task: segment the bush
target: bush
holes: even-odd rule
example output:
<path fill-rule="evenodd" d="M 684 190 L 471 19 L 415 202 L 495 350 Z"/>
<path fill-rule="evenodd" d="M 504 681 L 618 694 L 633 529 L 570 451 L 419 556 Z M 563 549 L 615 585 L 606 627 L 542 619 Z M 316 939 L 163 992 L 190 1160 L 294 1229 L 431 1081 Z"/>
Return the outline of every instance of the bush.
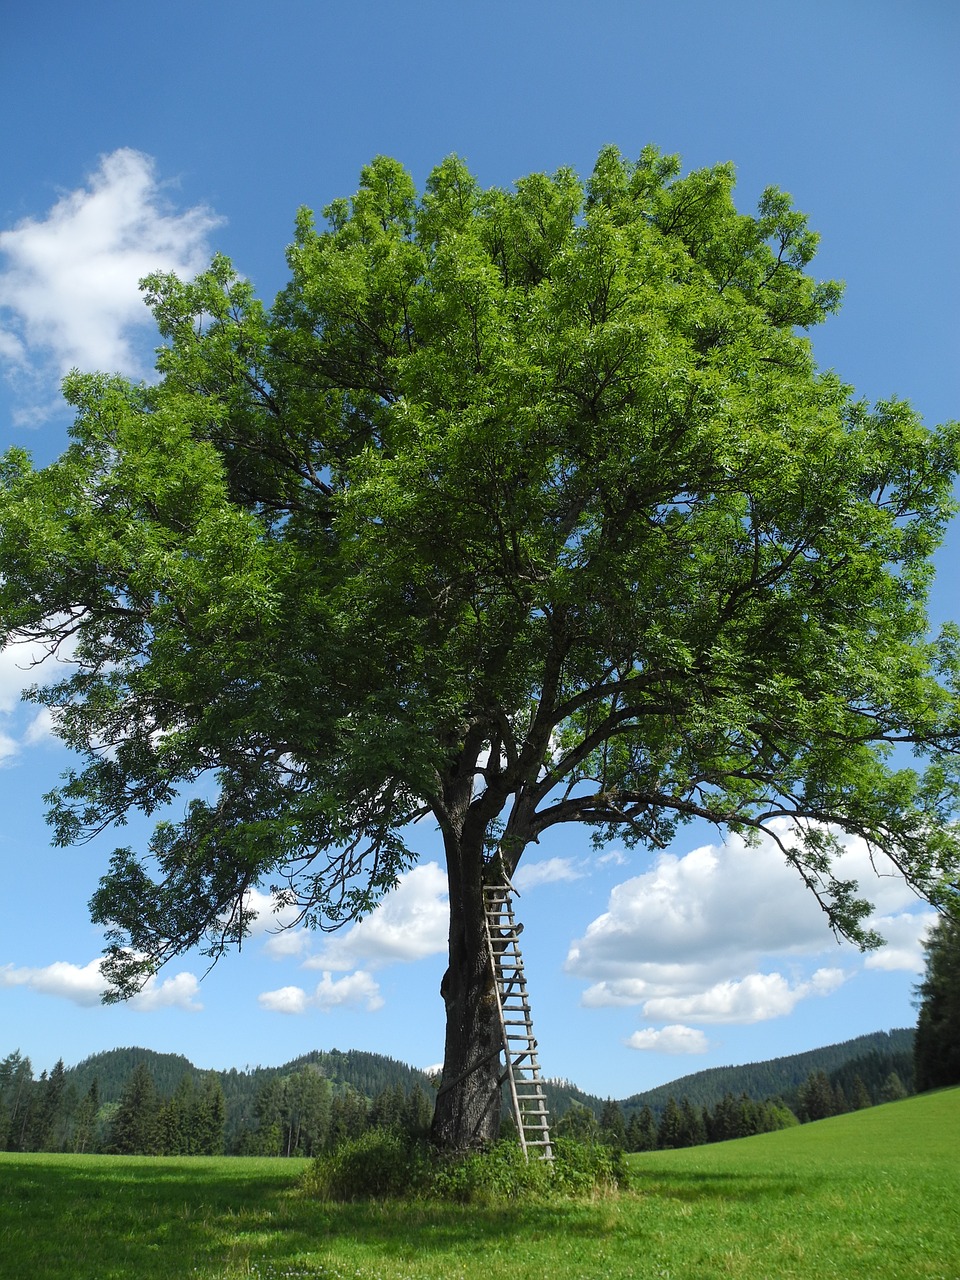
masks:
<path fill-rule="evenodd" d="M 318 1156 L 305 1178 L 305 1188 L 309 1194 L 336 1201 L 400 1198 L 415 1195 L 430 1183 L 430 1159 L 423 1145 L 409 1142 L 402 1134 L 390 1129 L 372 1129 L 355 1138 L 344 1142 L 332 1152 Z"/>
<path fill-rule="evenodd" d="M 586 1143 L 563 1137 L 554 1140 L 553 1185 L 556 1190 L 569 1195 L 587 1195 L 595 1193 L 608 1193 L 629 1187 L 629 1170 L 622 1150 L 599 1143 Z"/>
<path fill-rule="evenodd" d="M 437 1198 L 465 1203 L 492 1202 L 548 1194 L 551 1184 L 553 1171 L 547 1162 L 536 1160 L 527 1161 L 518 1142 L 506 1139 L 487 1149 L 456 1157 L 440 1158 L 431 1185 L 431 1194 Z"/>
<path fill-rule="evenodd" d="M 628 1172 L 622 1153 L 601 1144 L 583 1143 L 566 1137 L 554 1140 L 554 1161 L 526 1160 L 518 1142 L 507 1139 L 485 1150 L 452 1157 L 440 1155 L 422 1143 L 412 1142 L 396 1131 L 377 1129 L 342 1144 L 334 1151 L 317 1157 L 302 1183 L 307 1194 L 336 1201 L 406 1198 L 440 1199 L 462 1203 L 496 1203 L 511 1200 L 606 1194 L 628 1185 Z"/>

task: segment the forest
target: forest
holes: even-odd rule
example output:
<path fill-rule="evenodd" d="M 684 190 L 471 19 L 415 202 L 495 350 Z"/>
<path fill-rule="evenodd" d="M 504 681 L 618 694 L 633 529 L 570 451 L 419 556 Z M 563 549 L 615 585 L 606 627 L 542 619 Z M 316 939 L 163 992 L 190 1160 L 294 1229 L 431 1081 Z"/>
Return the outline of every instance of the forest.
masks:
<path fill-rule="evenodd" d="M 396 1129 L 415 1140 L 428 1136 L 435 1084 L 425 1073 L 385 1056 L 358 1051 L 314 1051 L 280 1067 L 204 1072 L 179 1055 L 128 1047 L 97 1054 L 68 1069 L 61 1060 L 35 1078 L 30 1058 L 16 1050 L 0 1060 L 0 1149 L 14 1151 L 166 1155 L 252 1155 L 311 1157 L 372 1129 Z M 590 1096 L 564 1080 L 545 1082 L 556 1133 L 599 1142 L 631 1152 L 686 1147 L 780 1129 L 904 1097 L 913 1090 L 913 1031 L 901 1029 L 767 1062 L 703 1072 L 621 1102 Z M 765 1080 L 775 1086 L 762 1093 Z"/>

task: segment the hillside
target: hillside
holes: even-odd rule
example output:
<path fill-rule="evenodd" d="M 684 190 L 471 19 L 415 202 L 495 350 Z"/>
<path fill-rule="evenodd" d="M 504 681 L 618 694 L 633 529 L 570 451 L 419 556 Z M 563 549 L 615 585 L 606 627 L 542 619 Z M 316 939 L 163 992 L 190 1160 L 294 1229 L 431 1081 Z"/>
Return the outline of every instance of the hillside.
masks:
<path fill-rule="evenodd" d="M 681 1077 L 672 1082 L 629 1097 L 621 1104 L 626 1116 L 646 1104 L 656 1111 L 663 1107 L 670 1096 L 679 1099 L 686 1096 L 696 1106 L 715 1106 L 727 1092 L 737 1096 L 743 1093 L 755 1100 L 792 1095 L 810 1074 L 821 1071 L 832 1077 L 853 1061 L 866 1061 L 873 1055 L 884 1065 L 884 1074 L 909 1064 L 912 1057 L 914 1029 L 896 1029 L 886 1032 L 880 1031 L 814 1050 L 757 1063 L 709 1069 Z"/>
<path fill-rule="evenodd" d="M 865 1078 L 897 1070 L 909 1086 L 914 1030 L 899 1029 L 868 1035 L 794 1055 L 751 1064 L 713 1068 L 681 1077 L 651 1090 L 632 1095 L 620 1103 L 626 1118 L 646 1104 L 659 1113 L 671 1095 L 677 1100 L 687 1097 L 695 1105 L 713 1107 L 728 1093 L 760 1100 L 777 1096 L 790 1097 L 811 1073 L 822 1071 L 845 1086 L 855 1071 Z M 405 1091 L 429 1085 L 423 1072 L 387 1056 L 361 1051 L 312 1051 L 280 1066 L 235 1069 L 217 1072 L 230 1114 L 251 1113 L 259 1089 L 270 1081 L 312 1067 L 329 1080 L 336 1090 L 351 1089 L 369 1098 L 398 1085 Z M 102 1102 L 117 1102 L 129 1075 L 139 1062 L 147 1063 L 160 1094 L 171 1095 L 185 1074 L 205 1075 L 180 1054 L 162 1054 L 142 1048 L 123 1048 L 96 1054 L 66 1071 L 67 1077 L 81 1096 L 97 1077 Z M 568 1081 L 546 1081 L 549 1110 L 560 1117 L 574 1102 L 588 1107 L 598 1115 L 605 1100 L 588 1093 Z"/>

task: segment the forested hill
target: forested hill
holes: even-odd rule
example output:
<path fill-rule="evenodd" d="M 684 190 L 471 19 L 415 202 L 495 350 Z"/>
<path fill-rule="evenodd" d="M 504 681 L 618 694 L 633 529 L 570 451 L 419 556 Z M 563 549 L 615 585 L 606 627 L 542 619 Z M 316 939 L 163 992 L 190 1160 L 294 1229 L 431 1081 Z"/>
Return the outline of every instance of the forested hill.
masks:
<path fill-rule="evenodd" d="M 343 1051 L 333 1050 L 307 1053 L 282 1066 L 233 1068 L 215 1072 L 221 1083 L 228 1104 L 248 1095 L 254 1097 L 261 1086 L 273 1079 L 289 1076 L 312 1065 L 336 1087 L 348 1087 L 369 1098 L 398 1085 L 409 1091 L 417 1084 L 426 1085 L 426 1077 L 422 1071 L 383 1055 L 357 1050 Z M 118 1101 L 134 1068 L 142 1062 L 147 1066 L 160 1094 L 171 1095 L 185 1075 L 207 1075 L 182 1055 L 158 1053 L 144 1048 L 120 1048 L 93 1055 L 66 1071 L 67 1079 L 81 1095 L 97 1080 L 101 1102 L 108 1103 Z"/>
<path fill-rule="evenodd" d="M 881 1073 L 881 1078 L 893 1070 L 912 1075 L 914 1029 L 896 1029 L 886 1032 L 876 1032 L 847 1041 L 794 1055 L 746 1065 L 713 1068 L 688 1075 L 654 1089 L 633 1095 L 620 1103 L 626 1116 L 646 1105 L 659 1112 L 671 1096 L 678 1100 L 685 1097 L 695 1106 L 714 1106 L 728 1093 L 738 1097 L 744 1094 L 757 1101 L 780 1096 L 789 1098 L 812 1073 L 823 1072 L 829 1076 L 842 1076 L 845 1068 L 855 1065 L 862 1077 Z"/>
<path fill-rule="evenodd" d="M 913 1029 L 902 1029 L 875 1033 L 803 1053 L 747 1065 L 714 1068 L 688 1075 L 654 1089 L 630 1096 L 620 1104 L 627 1118 L 646 1104 L 659 1113 L 671 1096 L 678 1100 L 685 1097 L 694 1105 L 713 1107 L 727 1094 L 761 1100 L 781 1096 L 789 1099 L 811 1074 L 822 1071 L 847 1087 L 847 1076 L 857 1072 L 871 1087 L 895 1069 L 907 1082 L 912 1070 Z M 292 1076 L 310 1067 L 327 1079 L 336 1091 L 349 1089 L 369 1099 L 398 1086 L 408 1093 L 417 1086 L 427 1088 L 427 1079 L 423 1072 L 386 1056 L 362 1051 L 311 1051 L 281 1066 L 233 1068 L 214 1073 L 220 1080 L 230 1117 L 252 1113 L 258 1093 L 272 1081 Z M 135 1066 L 145 1063 L 161 1095 L 170 1096 L 186 1074 L 205 1075 L 181 1055 L 157 1053 L 144 1048 L 125 1048 L 98 1053 L 66 1071 L 66 1078 L 81 1097 L 96 1079 L 102 1104 L 118 1101 Z M 568 1081 L 547 1081 L 548 1106 L 556 1118 L 576 1102 L 599 1114 L 605 1100 L 587 1093 Z"/>

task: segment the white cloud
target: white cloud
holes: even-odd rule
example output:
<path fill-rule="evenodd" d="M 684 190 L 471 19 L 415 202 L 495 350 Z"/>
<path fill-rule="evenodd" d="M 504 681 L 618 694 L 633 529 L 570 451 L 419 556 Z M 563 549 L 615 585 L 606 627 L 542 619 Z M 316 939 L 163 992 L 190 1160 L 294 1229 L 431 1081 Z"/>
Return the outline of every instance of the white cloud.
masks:
<path fill-rule="evenodd" d="M 369 973 L 359 970 L 340 979 L 333 979 L 331 972 L 325 972 L 311 995 L 297 986 L 287 986 L 274 991 L 262 993 L 258 998 L 260 1005 L 267 1010 L 288 1014 L 303 1014 L 314 1008 L 327 1013 L 335 1008 L 362 1007 L 371 1012 L 378 1010 L 384 1004 L 378 985 Z"/>
<path fill-rule="evenodd" d="M 669 965 L 702 966 L 717 972 L 749 969 L 764 955 L 814 955 L 835 944 L 822 911 L 793 868 L 787 865 L 771 839 L 752 847 L 732 836 L 727 844 L 703 846 L 682 857 L 663 853 L 651 871 L 623 882 L 612 889 L 607 911 L 589 925 L 584 936 L 572 943 L 566 964 L 569 973 L 604 980 L 645 978 Z M 846 837 L 838 873 L 857 879 L 888 916 L 917 900 L 899 876 L 875 874 L 864 841 Z"/>
<path fill-rule="evenodd" d="M 308 1003 L 308 998 L 306 993 L 302 988 L 294 986 L 287 986 L 276 990 L 262 993 L 258 997 L 258 1002 L 262 1007 L 271 1011 L 289 1014 L 301 1014 L 307 1011 Z"/>
<path fill-rule="evenodd" d="M 80 1006 L 98 1006 L 107 985 L 101 970 L 103 959 L 97 958 L 82 966 L 60 961 L 40 968 L 7 966 L 0 967 L 0 987 L 24 986 L 37 993 L 67 999 Z M 128 1002 L 131 1008 L 145 1012 L 174 1007 L 196 1012 L 203 1007 L 196 1000 L 199 984 L 194 974 L 183 972 L 163 981 L 151 976 L 140 993 Z"/>
<path fill-rule="evenodd" d="M 922 973 L 925 967 L 924 943 L 938 915 L 930 910 L 878 917 L 873 923 L 887 941 L 887 945 L 878 951 L 869 954 L 864 961 L 864 968 L 885 971 L 904 971 Z"/>
<path fill-rule="evenodd" d="M 670 1025 L 659 1030 L 645 1029 L 634 1032 L 625 1042 L 629 1047 L 644 1051 L 654 1051 L 671 1054 L 702 1054 L 707 1052 L 710 1046 L 704 1032 L 682 1025 Z"/>
<path fill-rule="evenodd" d="M 407 963 L 445 952 L 448 944 L 449 914 L 446 876 L 437 863 L 429 862 L 412 869 L 401 876 L 397 885 L 371 914 L 344 933 L 330 938 L 319 953 L 306 961 L 304 967 L 331 971 L 352 969 L 362 964 L 369 970 L 394 963 Z"/>
<path fill-rule="evenodd" d="M 57 656 L 49 656 L 45 646 L 36 641 L 15 641 L 0 649 L 0 717 L 12 717 L 20 706 L 22 692 L 33 685 L 48 685 L 70 674 L 70 658 L 75 646 L 72 642 L 65 642 Z M 53 711 L 44 707 L 34 713 L 25 730 L 17 738 L 0 727 L 0 761 L 17 755 L 24 746 L 33 746 L 53 739 Z"/>
<path fill-rule="evenodd" d="M 106 985 L 101 972 L 102 959 L 96 958 L 83 967 L 66 962 L 56 962 L 41 968 L 19 967 L 9 964 L 0 968 L 0 987 L 26 986 L 37 993 L 65 998 L 80 1006 L 91 1006 L 99 1004 Z"/>
<path fill-rule="evenodd" d="M 38 711 L 29 723 L 23 737 L 23 744 L 29 747 L 56 740 L 53 730 L 54 716 L 52 709 L 45 706 Z"/>
<path fill-rule="evenodd" d="M 662 1021 L 753 1022 L 789 1013 L 801 999 L 832 992 L 844 977 L 839 968 L 820 968 L 810 977 L 801 972 L 813 957 L 842 955 L 845 963 L 856 954 L 850 946 L 839 948 L 816 901 L 769 838 L 754 847 L 733 836 L 725 845 L 704 845 L 682 857 L 662 854 L 650 871 L 618 884 L 611 892 L 607 908 L 569 948 L 566 970 L 590 981 L 581 1002 L 589 1007 L 641 1005 L 647 1017 Z M 837 867 L 840 877 L 858 879 L 865 894 L 875 900 L 879 914 L 871 921 L 892 943 L 865 962 L 873 968 L 918 968 L 925 914 L 905 909 L 916 905 L 916 897 L 882 855 L 873 862 L 863 840 L 842 836 L 843 852 Z M 794 973 L 789 979 L 780 972 L 786 959 Z"/>
<path fill-rule="evenodd" d="M 248 891 L 244 899 L 245 908 L 255 914 L 249 925 L 250 935 L 254 937 L 270 934 L 272 942 L 291 934 L 303 933 L 291 928 L 299 915 L 299 909 L 294 905 L 282 904 L 275 895 L 262 892 L 255 888 Z"/>
<path fill-rule="evenodd" d="M 208 263 L 207 235 L 222 220 L 202 206 L 177 212 L 166 198 L 151 158 L 128 147 L 104 156 L 85 187 L 64 194 L 42 218 L 29 218 L 0 234 L 0 252 L 8 264 L 0 276 L 0 299 L 5 315 L 0 334 L 0 359 L 10 369 L 62 375 L 72 366 L 141 375 L 144 365 L 132 340 L 135 331 L 153 323 L 139 292 L 138 281 L 154 270 L 168 270 L 189 278 Z"/>
<path fill-rule="evenodd" d="M 52 660 L 42 663 L 46 649 L 39 643 L 22 641 L 17 643 L 11 643 L 0 649 L 0 713 L 9 714 L 18 706 L 23 690 L 35 684 L 42 683 L 44 675 L 50 681 L 65 674 L 62 667 Z"/>
<path fill-rule="evenodd" d="M 754 973 L 740 979 L 721 982 L 704 991 L 687 996 L 666 996 L 654 997 L 643 1004 L 643 1015 L 654 1020 L 682 1018 L 701 1023 L 726 1023 L 749 1024 L 791 1014 L 798 1001 L 812 995 L 827 995 L 841 985 L 846 976 L 839 969 L 818 969 L 809 981 L 791 984 L 779 973 Z"/>
<path fill-rule="evenodd" d="M 174 976 L 161 981 L 151 976 L 139 994 L 129 1000 L 130 1007 L 139 1011 L 148 1012 L 163 1008 L 178 1008 L 192 1012 L 200 1011 L 203 1006 L 196 999 L 199 992 L 199 981 L 193 973 L 182 972 Z"/>
<path fill-rule="evenodd" d="M 299 928 L 286 930 L 270 935 L 263 945 L 263 952 L 274 960 L 283 960 L 302 955 L 309 950 L 311 943 L 311 934 L 307 929 Z"/>
<path fill-rule="evenodd" d="M 513 883 L 517 890 L 525 891 L 543 884 L 558 882 L 567 882 L 582 878 L 583 872 L 579 870 L 576 861 L 571 858 L 552 857 L 535 863 L 522 865 L 513 876 Z"/>

